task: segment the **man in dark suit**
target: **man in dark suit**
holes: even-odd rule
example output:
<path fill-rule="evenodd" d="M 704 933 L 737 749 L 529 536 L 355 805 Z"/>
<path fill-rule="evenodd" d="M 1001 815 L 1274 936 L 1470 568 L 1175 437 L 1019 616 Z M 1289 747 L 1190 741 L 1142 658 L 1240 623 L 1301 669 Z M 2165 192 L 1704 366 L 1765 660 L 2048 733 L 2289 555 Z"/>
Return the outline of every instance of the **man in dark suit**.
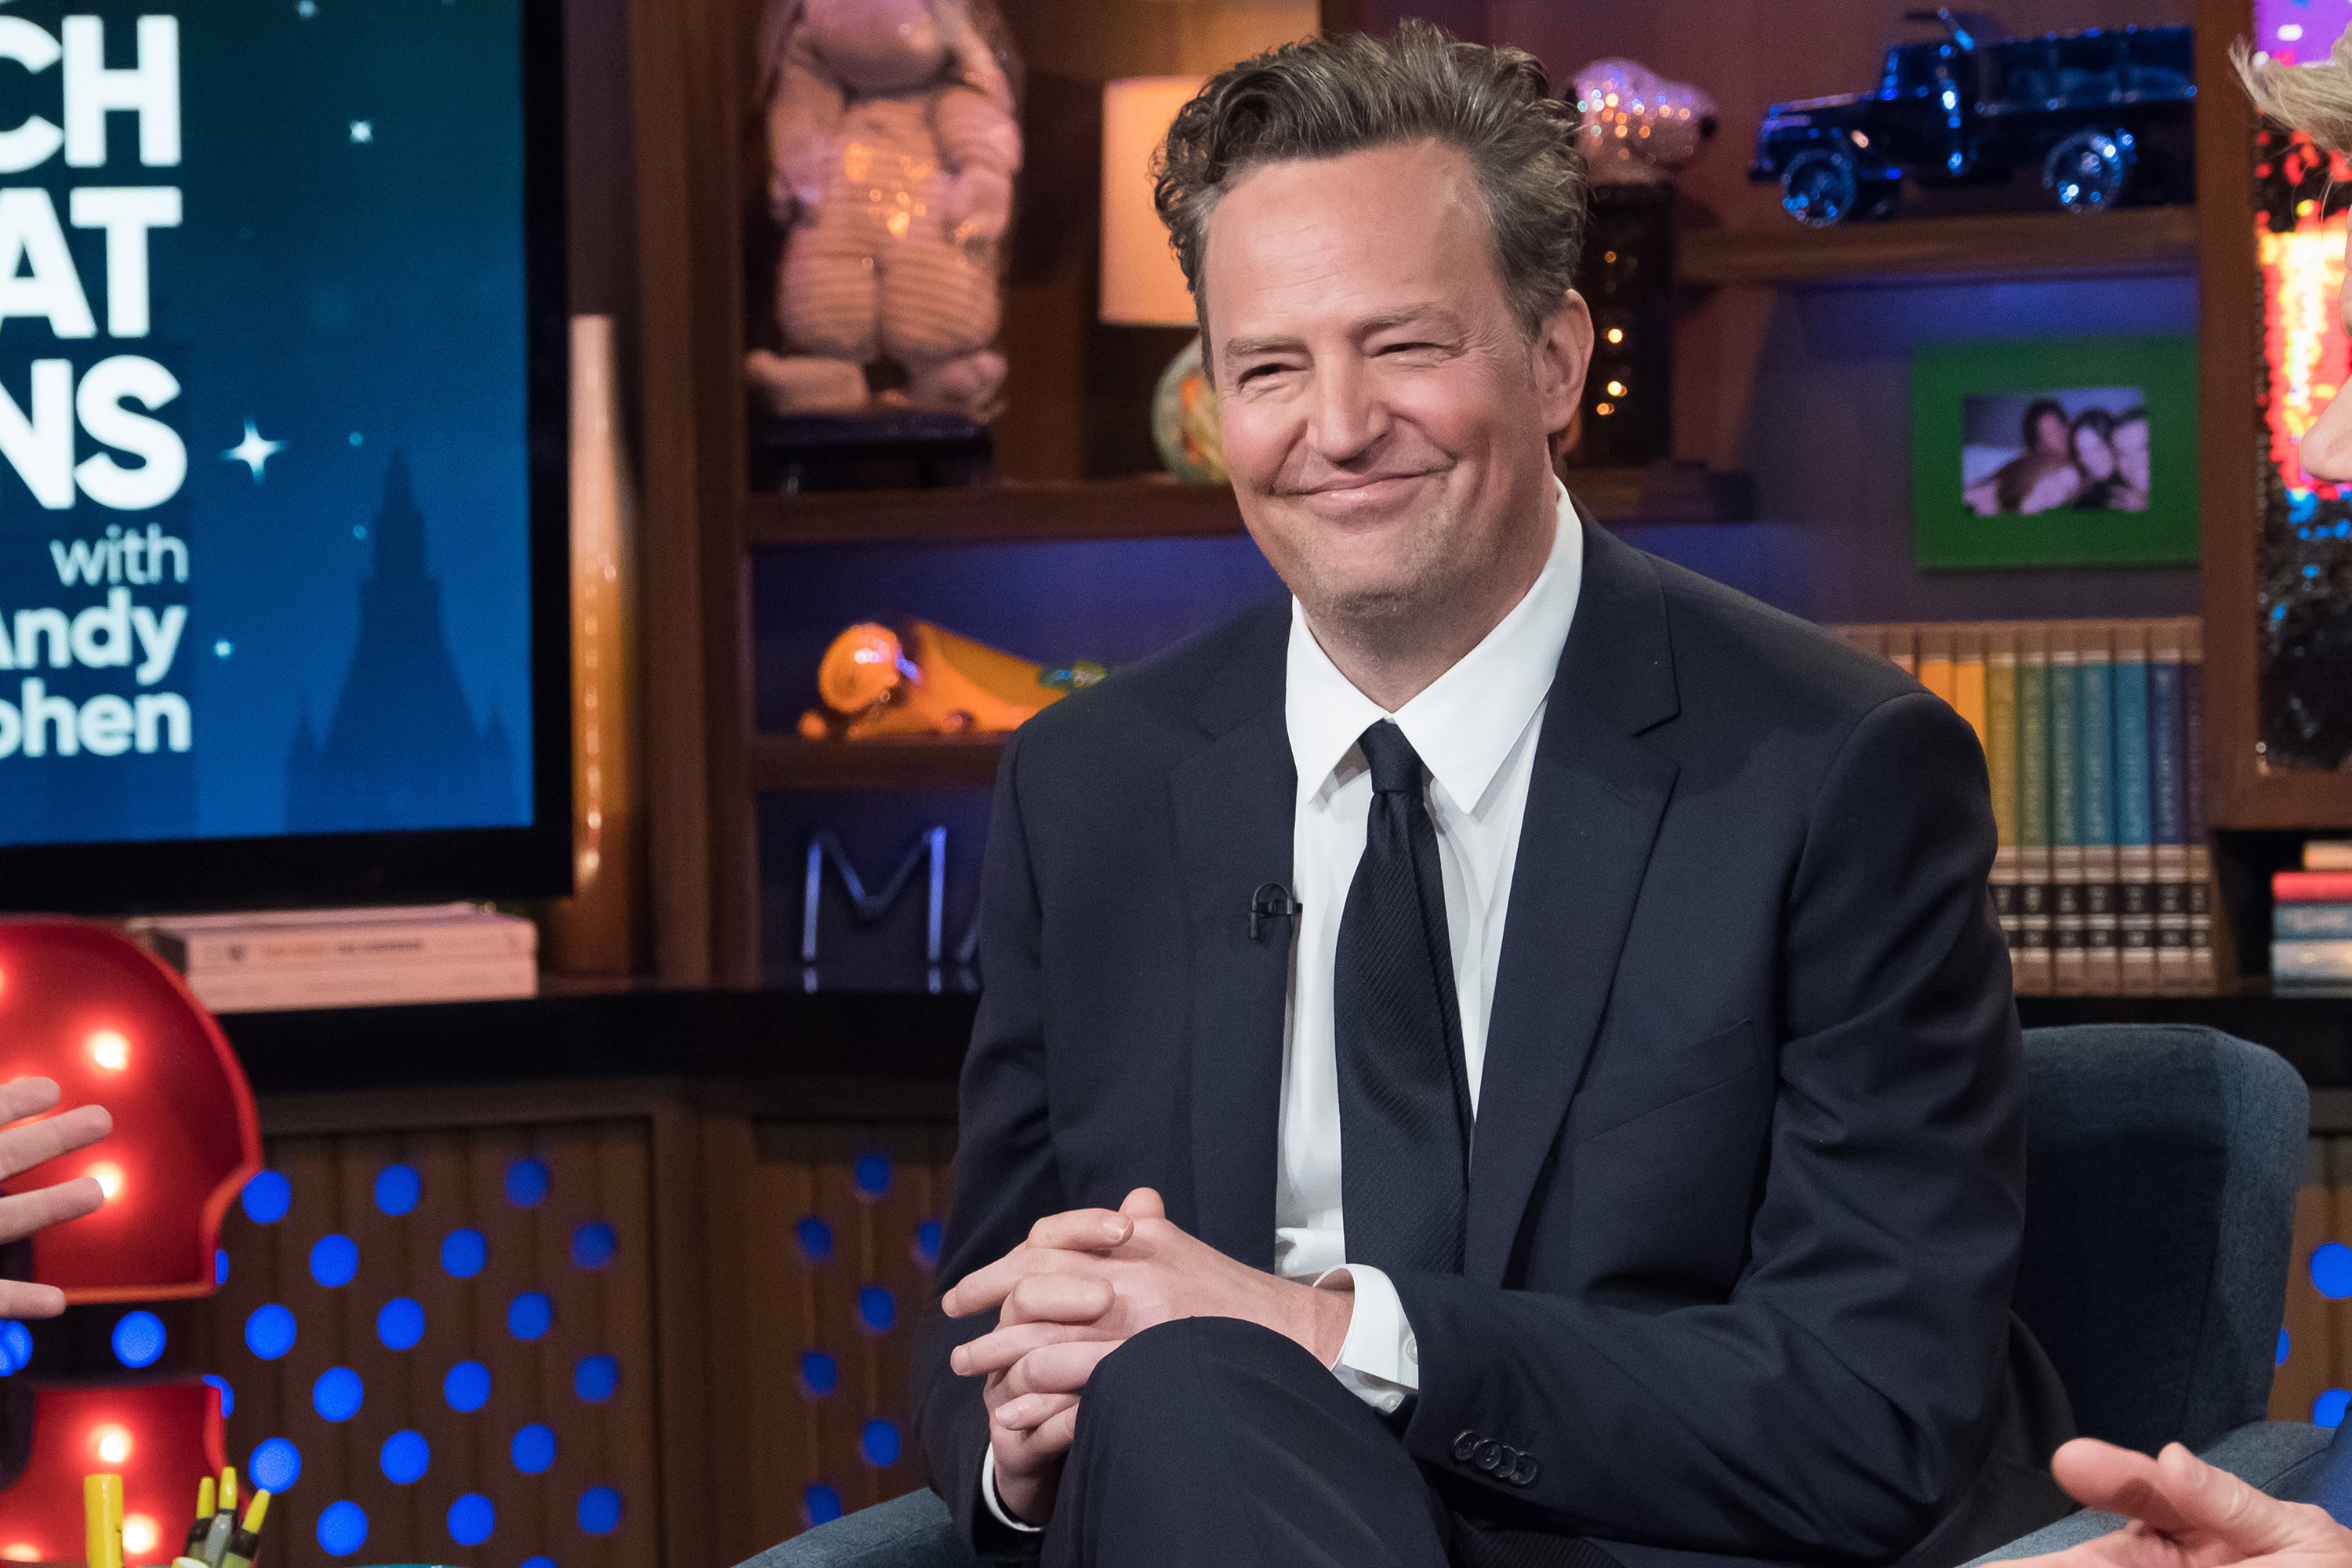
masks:
<path fill-rule="evenodd" d="M 981 1010 L 964 1074 L 957 1196 L 917 1363 L 919 1436 L 932 1482 L 983 1550 L 1061 1563 L 1507 1563 L 1676 1568 L 1720 1561 L 1955 1564 L 2065 1510 L 2042 1466 L 2070 1426 L 2063 1393 L 2009 1306 L 2022 1225 L 2021 1062 L 2005 949 L 1985 894 L 1994 840 L 1981 753 L 1966 722 L 1898 673 L 1811 627 L 1617 542 L 1580 516 L 1550 472 L 1548 439 L 1574 418 L 1594 329 L 1572 282 L 1585 196 L 1568 125 L 1533 59 L 1408 26 L 1395 40 L 1309 40 L 1223 74 L 1177 119 L 1159 195 L 1200 308 L 1237 499 L 1253 535 L 1293 592 L 1033 720 L 1006 748 L 983 877 Z"/>

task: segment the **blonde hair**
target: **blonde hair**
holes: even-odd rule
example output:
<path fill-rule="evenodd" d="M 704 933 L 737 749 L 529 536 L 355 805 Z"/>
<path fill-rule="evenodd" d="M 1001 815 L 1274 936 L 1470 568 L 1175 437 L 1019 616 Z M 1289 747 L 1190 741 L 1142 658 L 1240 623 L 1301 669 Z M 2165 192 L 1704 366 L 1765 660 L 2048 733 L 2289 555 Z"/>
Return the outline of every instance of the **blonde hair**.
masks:
<path fill-rule="evenodd" d="M 2242 38 L 2232 43 L 2230 56 L 2258 111 L 2286 127 L 2308 134 L 2314 141 L 2333 151 L 2352 152 L 2352 28 L 2335 44 L 2329 60 L 2304 65 L 2289 65 L 2274 60 L 2256 60 Z"/>

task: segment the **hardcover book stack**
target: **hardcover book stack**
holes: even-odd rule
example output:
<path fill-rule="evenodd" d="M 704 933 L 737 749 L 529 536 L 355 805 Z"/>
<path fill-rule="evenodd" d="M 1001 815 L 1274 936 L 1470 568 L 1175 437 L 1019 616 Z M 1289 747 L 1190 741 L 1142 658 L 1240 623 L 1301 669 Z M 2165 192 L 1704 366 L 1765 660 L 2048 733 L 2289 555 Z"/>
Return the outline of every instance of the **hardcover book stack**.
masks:
<path fill-rule="evenodd" d="M 1967 717 L 1985 748 L 1999 837 L 1991 894 L 2011 949 L 2016 988 L 2021 994 L 2188 994 L 2217 989 L 2210 855 L 2202 811 L 2202 623 L 2186 618 L 1862 626 L 1833 628 L 1856 647 L 1895 663 Z"/>
<path fill-rule="evenodd" d="M 2303 870 L 2273 873 L 2273 938 L 2271 950 L 2273 980 L 2280 984 L 2352 983 L 2352 841 L 2308 841 L 2303 850 Z"/>
<path fill-rule="evenodd" d="M 215 1012 L 247 1012 L 521 997 L 537 990 L 537 929 L 530 921 L 475 904 L 453 903 L 436 906 L 159 918 L 134 922 L 131 931 L 183 974 L 201 1003 Z"/>

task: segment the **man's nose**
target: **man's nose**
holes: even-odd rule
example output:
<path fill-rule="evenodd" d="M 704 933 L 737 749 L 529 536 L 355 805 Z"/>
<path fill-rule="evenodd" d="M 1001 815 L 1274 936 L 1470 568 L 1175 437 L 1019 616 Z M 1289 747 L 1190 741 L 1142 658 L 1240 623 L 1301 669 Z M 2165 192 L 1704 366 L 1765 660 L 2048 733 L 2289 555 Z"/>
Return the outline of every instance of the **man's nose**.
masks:
<path fill-rule="evenodd" d="M 2330 403 L 2304 436 L 2299 447 L 2299 464 L 2305 477 L 2326 483 L 2352 482 L 2352 398 L 2338 396 Z"/>
<path fill-rule="evenodd" d="M 1343 364 L 1318 374 L 1309 431 L 1310 441 L 1316 455 L 1328 462 L 1342 464 L 1363 457 L 1387 434 L 1391 421 L 1384 401 L 1379 395 L 1377 381 L 1354 364 Z"/>

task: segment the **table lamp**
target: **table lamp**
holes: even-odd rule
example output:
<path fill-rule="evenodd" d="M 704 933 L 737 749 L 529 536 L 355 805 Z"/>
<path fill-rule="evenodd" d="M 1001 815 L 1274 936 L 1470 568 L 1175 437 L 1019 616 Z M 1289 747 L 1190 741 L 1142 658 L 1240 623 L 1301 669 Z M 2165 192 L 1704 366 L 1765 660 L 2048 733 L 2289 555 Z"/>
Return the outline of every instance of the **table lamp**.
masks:
<path fill-rule="evenodd" d="M 1205 79 L 1198 76 L 1153 76 L 1112 80 L 1104 86 L 1101 205 L 1100 321 L 1114 325 L 1182 327 L 1197 321 L 1192 300 L 1153 202 L 1152 160 L 1177 112 L 1199 89 Z M 1179 480 L 1221 483 L 1226 479 L 1214 394 L 1201 363 L 1201 342 L 1196 334 L 1160 376 L 1151 411 L 1153 436 L 1168 468 Z"/>

